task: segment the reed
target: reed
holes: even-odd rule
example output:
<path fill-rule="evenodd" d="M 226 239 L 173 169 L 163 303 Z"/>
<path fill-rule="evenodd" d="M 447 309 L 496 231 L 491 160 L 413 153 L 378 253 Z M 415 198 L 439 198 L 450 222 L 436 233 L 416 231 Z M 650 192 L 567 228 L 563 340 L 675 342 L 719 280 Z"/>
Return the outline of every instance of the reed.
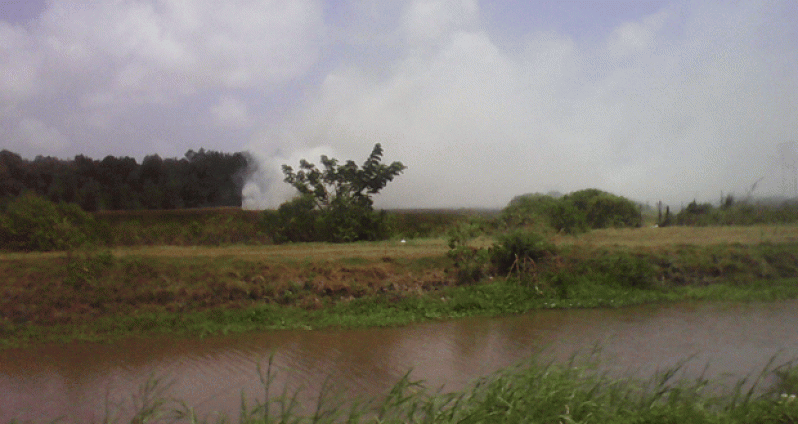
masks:
<path fill-rule="evenodd" d="M 603 370 L 595 350 L 580 357 L 574 356 L 566 363 L 544 363 L 533 357 L 516 365 L 479 379 L 462 391 L 444 392 L 427 387 L 423 381 L 412 380 L 407 372 L 386 394 L 372 398 L 346 399 L 328 378 L 321 388 L 313 405 L 302 405 L 299 392 L 273 386 L 277 371 L 270 357 L 265 369 L 257 367 L 264 393 L 261 398 L 251 399 L 242 394 L 237 416 L 222 411 L 202 416 L 185 402 L 168 398 L 158 380 L 152 378 L 126 403 L 135 406 L 126 416 L 121 411 L 107 411 L 103 423 L 238 423 L 242 424 L 369 423 L 701 423 L 794 423 L 798 415 L 798 403 L 793 392 L 783 392 L 785 375 L 796 375 L 794 360 L 776 367 L 773 360 L 752 379 L 742 379 L 730 387 L 704 378 L 679 379 L 680 371 L 688 359 L 643 381 L 637 378 L 611 376 Z M 775 383 L 767 385 L 772 377 Z"/>

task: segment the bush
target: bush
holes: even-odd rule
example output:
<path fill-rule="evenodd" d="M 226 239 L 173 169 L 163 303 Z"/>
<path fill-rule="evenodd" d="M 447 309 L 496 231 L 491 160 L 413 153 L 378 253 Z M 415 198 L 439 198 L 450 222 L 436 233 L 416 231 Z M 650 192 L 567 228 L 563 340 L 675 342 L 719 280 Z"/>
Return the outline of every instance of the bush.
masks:
<path fill-rule="evenodd" d="M 489 260 L 488 250 L 475 248 L 468 245 L 469 242 L 482 233 L 482 229 L 479 223 L 473 221 L 461 223 L 448 231 L 448 245 L 450 249 L 447 254 L 453 261 L 458 284 L 463 284 L 472 283 L 480 280 L 486 276 Z"/>
<path fill-rule="evenodd" d="M 501 219 L 509 228 L 534 226 L 540 232 L 543 226 L 550 227 L 559 232 L 570 234 L 576 234 L 592 229 L 612 227 L 638 227 L 642 225 L 642 219 L 640 209 L 635 203 L 623 197 L 618 196 L 595 189 L 588 189 L 574 192 L 559 198 L 547 195 L 537 194 L 528 194 L 514 198 L 502 212 Z"/>
<path fill-rule="evenodd" d="M 585 220 L 588 227 L 592 229 L 596 229 L 614 227 L 638 227 L 642 225 L 640 209 L 635 203 L 621 196 L 614 195 L 597 189 L 587 189 L 585 190 L 577 191 L 564 196 L 562 200 L 573 202 L 575 209 L 585 214 Z"/>
<path fill-rule="evenodd" d="M 712 205 L 708 203 L 698 204 L 695 200 L 687 205 L 688 206 L 676 215 L 676 224 L 679 225 L 702 226 L 712 223 L 717 223 L 719 217 Z"/>
<path fill-rule="evenodd" d="M 566 199 L 562 199 L 551 209 L 550 222 L 552 227 L 559 232 L 570 234 L 577 234 L 585 232 L 588 230 L 587 218 L 585 212 L 578 209 L 573 201 Z"/>
<path fill-rule="evenodd" d="M 715 207 L 708 203 L 699 204 L 694 200 L 676 215 L 676 224 L 688 226 L 735 225 L 744 225 L 789 223 L 798 221 L 798 205 L 790 202 L 780 203 L 768 202 L 758 203 L 735 202 L 727 197 L 720 207 Z"/>
<path fill-rule="evenodd" d="M 353 207 L 347 204 L 338 204 L 344 201 L 340 199 L 334 200 L 330 207 L 323 209 L 316 209 L 316 203 L 311 195 L 302 195 L 282 204 L 276 211 L 264 211 L 262 221 L 267 233 L 271 234 L 274 243 L 297 242 L 333 242 L 337 243 L 364 240 L 372 241 L 385 239 L 390 236 L 390 230 L 389 219 L 384 211 L 375 211 L 370 208 Z"/>
<path fill-rule="evenodd" d="M 491 256 L 491 261 L 498 272 L 505 273 L 511 272 L 515 268 L 523 272 L 529 265 L 533 266 L 542 259 L 555 254 L 555 246 L 541 235 L 537 233 L 523 230 L 515 230 L 508 233 L 501 235 L 497 238 L 497 242 L 493 246 Z"/>
<path fill-rule="evenodd" d="M 26 194 L 11 201 L 6 207 L 5 213 L 0 218 L 0 239 L 4 248 L 14 250 L 41 251 L 71 249 L 91 241 L 94 237 L 92 229 L 95 220 L 75 205 L 58 205 L 43 198 L 32 194 Z"/>
<path fill-rule="evenodd" d="M 553 226 L 550 218 L 559 214 L 556 210 L 559 204 L 559 199 L 546 195 L 535 193 L 514 197 L 501 213 L 500 220 L 509 227 L 528 227 Z"/>
<path fill-rule="evenodd" d="M 271 233 L 274 243 L 297 242 L 307 242 L 316 240 L 316 222 L 318 213 L 315 209 L 315 202 L 311 195 L 302 195 L 280 205 L 276 211 L 266 210 L 263 215 L 263 221 L 268 233 Z"/>

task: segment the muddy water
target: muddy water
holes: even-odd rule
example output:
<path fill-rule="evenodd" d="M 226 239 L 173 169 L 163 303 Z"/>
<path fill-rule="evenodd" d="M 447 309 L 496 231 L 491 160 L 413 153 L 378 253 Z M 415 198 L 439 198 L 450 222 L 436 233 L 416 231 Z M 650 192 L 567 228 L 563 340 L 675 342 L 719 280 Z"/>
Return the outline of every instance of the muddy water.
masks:
<path fill-rule="evenodd" d="M 202 414 L 221 410 L 235 417 L 242 391 L 250 398 L 264 394 L 256 366 L 267 363 L 271 354 L 278 373 L 274 381 L 275 387 L 303 388 L 308 397 L 316 393 L 327 376 L 334 387 L 349 397 L 382 394 L 410 369 L 412 378 L 426 380 L 429 386 L 455 390 L 484 375 L 536 354 L 548 359 L 565 360 L 574 352 L 587 350 L 599 343 L 609 372 L 645 376 L 695 354 L 685 371 L 688 376 L 700 373 L 708 363 L 707 375 L 735 379 L 760 370 L 774 354 L 783 362 L 798 355 L 798 301 L 771 303 L 727 304 L 686 304 L 636 307 L 608 310 L 546 310 L 515 317 L 453 320 L 386 329 L 302 331 L 282 331 L 191 340 L 164 338 L 122 341 L 111 345 L 79 343 L 0 352 L 0 423 L 14 418 L 39 422 L 61 416 L 78 421 L 102 420 L 107 406 L 112 410 L 126 409 L 141 400 L 137 390 L 151 377 L 159 377 L 163 394 L 184 400 Z"/>

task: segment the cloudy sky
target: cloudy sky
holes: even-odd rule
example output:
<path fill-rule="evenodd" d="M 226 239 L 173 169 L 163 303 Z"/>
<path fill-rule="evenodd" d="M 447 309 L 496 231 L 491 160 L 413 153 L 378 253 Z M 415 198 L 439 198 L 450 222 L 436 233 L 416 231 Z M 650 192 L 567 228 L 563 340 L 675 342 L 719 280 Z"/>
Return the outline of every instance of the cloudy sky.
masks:
<path fill-rule="evenodd" d="M 798 127 L 798 3 L 794 1 L 671 1 L 283 0 L 7 0 L 0 3 L 0 146 L 31 159 L 38 155 L 68 158 L 80 153 L 99 159 L 107 155 L 181 157 L 188 150 L 250 151 L 260 160 L 260 170 L 245 189 L 248 206 L 275 206 L 291 194 L 278 171 L 281 163 L 296 165 L 301 157 L 317 162 L 320 154 L 363 162 L 375 143 L 383 143 L 386 161 L 400 160 L 409 168 L 377 197 L 378 207 L 502 207 L 515 195 L 528 192 L 569 191 L 594 187 L 653 204 L 659 199 L 677 206 L 695 199 L 716 201 L 722 192 L 744 196 L 758 180 L 754 194 L 796 195 Z"/>

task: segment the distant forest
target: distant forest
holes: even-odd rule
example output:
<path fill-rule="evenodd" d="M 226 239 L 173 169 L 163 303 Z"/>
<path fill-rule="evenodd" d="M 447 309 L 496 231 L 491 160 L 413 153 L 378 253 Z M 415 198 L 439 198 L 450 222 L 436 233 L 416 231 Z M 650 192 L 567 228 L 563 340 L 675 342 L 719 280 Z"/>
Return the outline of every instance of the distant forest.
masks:
<path fill-rule="evenodd" d="M 242 152 L 230 154 L 201 149 L 197 152 L 189 150 L 183 158 L 162 158 L 157 155 L 146 156 L 140 165 L 134 158 L 108 156 L 99 161 L 80 155 L 68 160 L 39 156 L 32 160 L 23 159 L 18 154 L 5 150 L 0 151 L 0 203 L 27 192 L 32 192 L 54 202 L 76 203 L 86 211 L 111 210 L 170 209 L 233 206 L 241 207 L 242 202 L 242 188 L 247 175 L 248 154 Z"/>

